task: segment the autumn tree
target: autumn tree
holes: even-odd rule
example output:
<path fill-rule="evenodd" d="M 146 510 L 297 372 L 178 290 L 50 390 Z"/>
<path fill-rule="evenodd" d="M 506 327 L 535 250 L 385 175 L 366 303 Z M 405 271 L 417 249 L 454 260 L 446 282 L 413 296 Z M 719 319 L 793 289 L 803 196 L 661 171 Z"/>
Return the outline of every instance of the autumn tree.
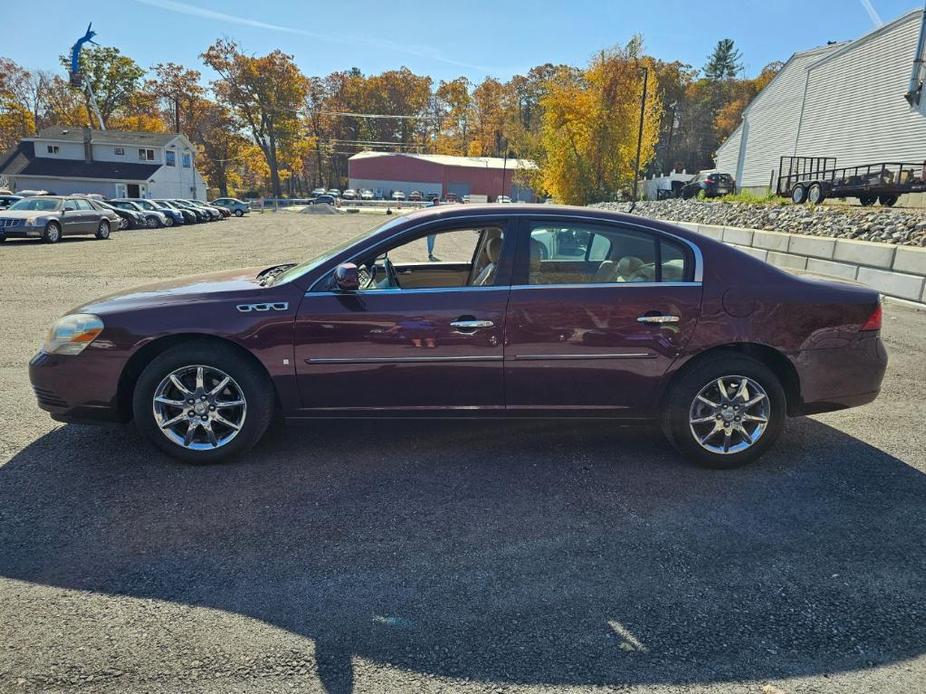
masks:
<path fill-rule="evenodd" d="M 462 76 L 453 80 L 440 82 L 435 93 L 435 114 L 438 120 L 438 130 L 434 143 L 435 150 L 440 154 L 463 155 L 468 153 L 470 136 L 470 121 L 472 105 L 471 84 L 467 78 Z"/>
<path fill-rule="evenodd" d="M 31 79 L 29 72 L 11 60 L 0 58 L 0 153 L 16 145 L 20 139 L 35 132 L 35 119 L 25 100 L 24 94 Z"/>
<path fill-rule="evenodd" d="M 543 114 L 542 135 L 544 158 L 541 162 L 543 186 L 561 202 L 582 205 L 609 198 L 632 184 L 643 81 L 642 67 L 650 67 L 649 97 L 645 107 L 643 137 L 641 143 L 641 160 L 644 164 L 652 158 L 659 133 L 662 105 L 659 99 L 658 79 L 653 69 L 653 60 L 641 55 L 640 41 L 634 40 L 624 46 L 599 53 L 582 73 L 579 80 L 553 83 L 542 100 Z"/>
<path fill-rule="evenodd" d="M 119 109 L 128 105 L 140 87 L 140 80 L 146 72 L 134 60 L 122 54 L 117 48 L 105 46 L 85 46 L 79 57 L 81 73 L 85 84 L 90 85 L 104 123 L 108 127 L 109 120 Z M 70 61 L 68 56 L 60 56 L 61 65 L 69 69 Z M 86 104 L 89 121 L 94 123 L 95 119 L 90 110 L 89 100 Z"/>
<path fill-rule="evenodd" d="M 153 76 L 146 81 L 145 90 L 157 97 L 161 109 L 170 115 L 168 119 L 174 132 L 189 133 L 193 126 L 193 120 L 198 102 L 204 98 L 206 92 L 200 82 L 201 74 L 198 70 L 189 69 L 175 63 L 169 62 L 154 65 L 151 69 Z"/>
<path fill-rule="evenodd" d="M 282 193 L 280 171 L 281 152 L 292 145 L 302 133 L 299 115 L 304 103 L 309 81 L 299 70 L 291 57 L 277 49 L 264 56 L 250 56 L 243 53 L 234 41 L 218 40 L 202 56 L 205 63 L 219 74 L 220 78 L 212 84 L 218 98 L 229 105 L 245 125 L 264 156 L 270 173 L 272 195 L 279 197 Z"/>

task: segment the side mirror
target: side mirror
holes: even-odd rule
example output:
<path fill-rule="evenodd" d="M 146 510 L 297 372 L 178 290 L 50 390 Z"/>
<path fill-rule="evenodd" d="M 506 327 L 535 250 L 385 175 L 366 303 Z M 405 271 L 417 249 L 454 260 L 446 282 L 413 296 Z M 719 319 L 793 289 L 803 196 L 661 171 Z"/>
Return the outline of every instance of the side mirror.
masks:
<path fill-rule="evenodd" d="M 339 289 L 346 291 L 355 291 L 359 289 L 359 280 L 358 267 L 353 263 L 345 263 L 338 265 L 335 271 L 335 281 Z"/>

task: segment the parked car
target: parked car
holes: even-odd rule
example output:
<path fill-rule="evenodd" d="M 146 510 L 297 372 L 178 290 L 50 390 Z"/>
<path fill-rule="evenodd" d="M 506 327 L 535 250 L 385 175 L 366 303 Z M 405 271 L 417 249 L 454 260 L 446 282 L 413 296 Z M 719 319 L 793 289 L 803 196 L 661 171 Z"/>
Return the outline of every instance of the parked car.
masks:
<path fill-rule="evenodd" d="M 328 195 L 333 196 L 331 197 L 339 198 L 341 197 L 341 193 L 340 189 L 335 188 L 331 188 L 326 191 Z"/>
<path fill-rule="evenodd" d="M 120 199 L 114 199 L 108 202 L 114 207 L 120 210 L 131 212 L 140 217 L 140 222 L 136 220 L 132 228 L 152 228 L 170 227 L 175 224 L 175 218 L 162 210 L 156 209 L 152 205 L 150 209 L 146 209 L 141 203 L 135 201 Z"/>
<path fill-rule="evenodd" d="M 250 208 L 249 204 L 241 200 L 234 198 L 220 198 L 211 202 L 210 205 L 229 210 L 231 214 L 237 217 L 240 217 L 249 212 Z"/>
<path fill-rule="evenodd" d="M 413 191 L 409 194 L 408 199 L 411 202 L 419 202 L 423 201 L 423 194 L 419 191 Z"/>
<path fill-rule="evenodd" d="M 366 189 L 362 189 L 360 192 L 360 198 L 363 200 L 373 200 L 375 196 L 372 190 Z"/>
<path fill-rule="evenodd" d="M 131 290 L 84 304 L 56 322 L 28 370 L 40 406 L 58 420 L 133 420 L 142 433 L 165 452 L 192 463 L 216 462 L 246 451 L 262 437 L 277 413 L 293 419 L 380 416 L 541 417 L 562 423 L 575 416 L 659 422 L 673 446 L 700 465 L 727 468 L 750 462 L 769 450 L 788 418 L 871 403 L 878 394 L 888 359 L 880 337 L 881 309 L 878 292 L 859 286 L 794 276 L 723 243 L 668 223 L 600 210 L 521 205 L 506 207 L 475 205 L 433 207 L 387 221 L 377 229 L 301 263 L 215 273 Z M 409 243 L 420 249 L 426 236 L 454 235 L 454 243 L 437 238 L 437 247 L 456 248 L 460 257 L 435 263 L 393 262 Z M 570 244 L 553 243 L 544 259 L 540 237 L 567 234 Z M 557 257 L 554 249 L 579 243 L 585 254 Z M 60 206 L 60 199 L 32 202 Z"/>
<path fill-rule="evenodd" d="M 98 209 L 104 210 L 112 215 L 110 218 L 113 223 L 113 227 L 119 229 L 136 229 L 145 226 L 145 219 L 143 214 L 133 211 L 119 208 L 104 201 L 98 200 L 91 200 L 91 204 Z"/>
<path fill-rule="evenodd" d="M 314 188 L 311 194 L 312 197 L 318 197 L 316 196 L 327 194 L 327 189 L 323 187 Z"/>
<path fill-rule="evenodd" d="M 689 199 L 698 196 L 702 190 L 705 197 L 715 197 L 735 193 L 735 183 L 733 177 L 729 174 L 713 171 L 700 171 L 693 179 L 682 187 L 680 194 L 682 198 Z"/>
<path fill-rule="evenodd" d="M 9 207 L 16 202 L 24 198 L 21 196 L 9 194 L 9 195 L 3 194 L 5 195 L 0 195 L 0 210 L 5 209 Z"/>
<path fill-rule="evenodd" d="M 506 195 L 499 195 L 496 199 L 496 203 L 505 204 L 510 204 L 512 201 L 510 197 Z"/>
<path fill-rule="evenodd" d="M 203 210 L 208 214 L 211 221 L 218 221 L 226 217 L 222 213 L 221 209 L 208 205 L 197 200 L 189 199 L 183 199 L 179 202 L 185 203 L 195 208 Z"/>
<path fill-rule="evenodd" d="M 170 199 L 165 202 L 169 202 L 172 206 L 192 212 L 195 216 L 197 222 L 201 222 L 214 221 L 214 217 L 205 210 L 189 204 L 189 203 L 184 200 L 176 199 Z"/>
<path fill-rule="evenodd" d="M 323 204 L 328 204 L 334 206 L 336 206 L 338 202 L 336 198 L 326 193 L 325 194 L 321 194 L 312 199 L 311 199 L 306 203 L 310 205 Z"/>
<path fill-rule="evenodd" d="M 456 194 L 452 193 L 447 193 L 445 197 L 445 201 L 449 203 L 454 203 L 458 202 L 458 197 Z"/>
<path fill-rule="evenodd" d="M 89 200 L 83 197 L 65 196 L 37 196 L 22 199 L 0 213 L 0 243 L 8 238 L 39 238 L 48 243 L 57 243 L 63 236 L 91 234 L 102 240 L 108 239 L 114 224 L 109 214 L 93 206 Z"/>
<path fill-rule="evenodd" d="M 342 194 L 341 197 L 346 200 L 355 200 L 358 196 L 357 192 L 353 189 L 345 189 Z"/>
<path fill-rule="evenodd" d="M 392 201 L 404 201 L 406 198 L 404 191 L 394 191 L 391 196 Z"/>
<path fill-rule="evenodd" d="M 205 221 L 205 215 L 201 211 L 189 209 L 169 200 L 159 199 L 146 200 L 134 199 L 132 200 L 144 208 L 149 209 L 147 205 L 151 205 L 161 207 L 167 210 L 173 210 L 181 215 L 184 224 L 193 224 L 201 221 Z"/>

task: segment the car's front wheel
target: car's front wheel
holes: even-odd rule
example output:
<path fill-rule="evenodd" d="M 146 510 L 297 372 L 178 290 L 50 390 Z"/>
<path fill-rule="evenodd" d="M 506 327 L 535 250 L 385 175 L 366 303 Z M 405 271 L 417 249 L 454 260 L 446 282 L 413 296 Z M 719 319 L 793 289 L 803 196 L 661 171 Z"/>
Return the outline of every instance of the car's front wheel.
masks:
<path fill-rule="evenodd" d="M 704 360 L 683 374 L 671 388 L 664 401 L 663 428 L 671 443 L 684 455 L 699 465 L 715 468 L 733 468 L 753 461 L 765 453 L 778 437 L 783 427 L 786 413 L 786 398 L 783 387 L 773 372 L 760 362 L 744 356 L 726 354 Z"/>
<path fill-rule="evenodd" d="M 56 222 L 52 221 L 47 224 L 42 235 L 42 240 L 47 243 L 56 243 L 60 241 L 61 237 L 61 226 Z"/>
<path fill-rule="evenodd" d="M 105 220 L 101 220 L 95 233 L 95 237 L 100 240 L 105 240 L 109 238 L 111 233 L 109 222 Z"/>
<path fill-rule="evenodd" d="M 272 386 L 265 372 L 231 347 L 201 342 L 174 347 L 152 360 L 143 371 L 136 385 L 133 398 L 134 419 L 139 430 L 156 445 L 170 455 L 188 463 L 201 464 L 220 462 L 250 449 L 266 432 L 274 413 L 274 399 Z"/>

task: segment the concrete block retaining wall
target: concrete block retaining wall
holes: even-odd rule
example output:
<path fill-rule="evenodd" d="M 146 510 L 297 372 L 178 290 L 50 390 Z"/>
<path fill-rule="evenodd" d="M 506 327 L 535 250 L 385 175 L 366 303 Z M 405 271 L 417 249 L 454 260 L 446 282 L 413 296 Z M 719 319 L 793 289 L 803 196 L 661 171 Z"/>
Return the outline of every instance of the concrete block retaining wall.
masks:
<path fill-rule="evenodd" d="M 887 296 L 904 299 L 926 305 L 926 248 L 844 239 L 829 238 L 777 232 L 681 222 L 675 222 L 680 226 L 724 242 L 771 264 L 790 270 L 805 271 L 834 278 L 858 281 L 875 289 Z"/>

